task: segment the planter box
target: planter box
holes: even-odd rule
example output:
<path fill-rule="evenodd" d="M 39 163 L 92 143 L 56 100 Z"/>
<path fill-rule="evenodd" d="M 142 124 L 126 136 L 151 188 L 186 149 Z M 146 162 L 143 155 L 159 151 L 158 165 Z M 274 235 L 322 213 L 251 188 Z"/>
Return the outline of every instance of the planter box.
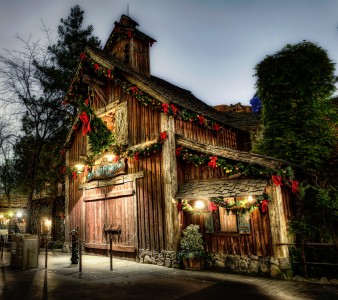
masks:
<path fill-rule="evenodd" d="M 199 270 L 203 270 L 204 266 L 204 260 L 202 259 L 195 259 L 183 258 L 183 263 L 184 269 L 189 270 L 194 270 L 198 271 Z"/>

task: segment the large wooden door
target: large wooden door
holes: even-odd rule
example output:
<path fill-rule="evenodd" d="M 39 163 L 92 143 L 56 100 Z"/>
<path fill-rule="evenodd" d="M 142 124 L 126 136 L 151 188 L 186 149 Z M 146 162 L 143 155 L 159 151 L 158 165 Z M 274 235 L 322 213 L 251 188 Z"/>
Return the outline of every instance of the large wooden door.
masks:
<path fill-rule="evenodd" d="M 109 240 L 110 236 L 106 233 L 104 229 L 121 227 L 121 233 L 112 235 L 113 241 L 113 251 L 134 253 L 136 249 L 137 243 L 136 216 L 136 202 L 134 192 L 130 185 L 124 184 L 117 187 L 112 187 L 107 190 L 105 194 L 98 194 L 85 197 L 85 247 L 89 249 L 94 249 L 109 250 Z"/>

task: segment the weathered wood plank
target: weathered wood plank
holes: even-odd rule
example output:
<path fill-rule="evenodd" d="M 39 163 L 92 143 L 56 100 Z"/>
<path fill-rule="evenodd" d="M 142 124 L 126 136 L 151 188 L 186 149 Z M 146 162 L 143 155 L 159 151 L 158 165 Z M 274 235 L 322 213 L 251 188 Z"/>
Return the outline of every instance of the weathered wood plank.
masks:
<path fill-rule="evenodd" d="M 176 141 L 177 145 L 196 151 L 212 155 L 216 155 L 222 157 L 230 159 L 247 163 L 251 163 L 270 168 L 278 168 L 285 164 L 289 164 L 285 161 L 276 159 L 248 152 L 235 150 L 229 148 L 225 148 L 213 146 L 193 140 L 190 140 L 181 136 L 176 135 Z"/>

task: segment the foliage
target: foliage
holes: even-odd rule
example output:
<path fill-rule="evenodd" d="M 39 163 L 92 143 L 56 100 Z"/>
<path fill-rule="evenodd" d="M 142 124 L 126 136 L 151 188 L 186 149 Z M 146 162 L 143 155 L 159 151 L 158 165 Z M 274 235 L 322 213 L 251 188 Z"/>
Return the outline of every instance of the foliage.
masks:
<path fill-rule="evenodd" d="M 294 200 L 295 208 L 295 216 L 290 228 L 302 239 L 307 238 L 320 242 L 324 238 L 332 238 L 337 234 L 338 222 L 337 214 L 338 184 L 336 178 L 338 167 L 336 153 L 338 148 L 337 133 L 337 108 L 333 105 L 332 97 L 337 79 L 334 74 L 334 63 L 329 59 L 325 50 L 310 42 L 304 41 L 295 45 L 287 45 L 280 51 L 273 55 L 269 55 L 255 67 L 257 80 L 256 84 L 259 98 L 262 103 L 262 119 L 264 127 L 262 139 L 254 147 L 254 151 L 291 162 L 299 166 L 296 172 L 297 177 L 300 181 L 300 192 Z"/>
<path fill-rule="evenodd" d="M 47 90 L 59 93 L 62 97 L 66 93 L 78 64 L 78 59 L 80 54 L 88 44 L 99 48 L 101 43 L 97 36 L 93 36 L 93 26 L 90 25 L 83 29 L 84 12 L 79 5 L 76 5 L 71 8 L 70 15 L 65 19 L 61 18 L 58 28 L 58 39 L 56 43 L 52 43 L 48 46 L 49 60 L 50 64 L 42 64 L 38 61 L 33 61 L 39 73 L 43 87 Z"/>
<path fill-rule="evenodd" d="M 189 258 L 191 259 L 196 258 L 200 259 L 205 258 L 207 254 L 206 253 L 204 249 L 202 235 L 199 231 L 199 225 L 197 225 L 191 224 L 185 228 L 182 233 L 183 234 L 180 240 L 180 249 L 181 249 L 178 254 L 178 257 L 182 259 L 183 258 Z"/>
<path fill-rule="evenodd" d="M 334 63 L 328 57 L 326 51 L 314 44 L 305 41 L 295 45 L 288 45 L 274 55 L 268 56 L 255 67 L 256 72 L 258 95 L 262 102 L 262 120 L 264 125 L 263 138 L 254 149 L 263 154 L 286 160 L 309 169 L 325 169 L 326 163 L 332 153 L 333 147 L 336 142 L 334 130 L 332 123 L 336 118 L 332 104 L 331 97 L 335 89 Z"/>

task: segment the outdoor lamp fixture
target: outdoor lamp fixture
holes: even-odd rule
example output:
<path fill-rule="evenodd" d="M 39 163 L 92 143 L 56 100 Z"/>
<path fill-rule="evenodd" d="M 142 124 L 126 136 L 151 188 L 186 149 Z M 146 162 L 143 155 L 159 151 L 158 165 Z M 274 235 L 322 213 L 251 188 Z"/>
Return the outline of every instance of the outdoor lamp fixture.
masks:
<path fill-rule="evenodd" d="M 49 219 L 45 219 L 45 221 L 44 222 L 46 227 L 47 227 L 49 233 L 50 230 L 52 221 Z"/>
<path fill-rule="evenodd" d="M 8 215 L 11 219 L 14 215 L 14 214 L 11 210 L 8 214 Z"/>
<path fill-rule="evenodd" d="M 107 159 L 108 163 L 110 163 L 114 161 L 116 157 L 116 155 L 112 154 L 106 154 L 105 157 Z"/>
<path fill-rule="evenodd" d="M 85 165 L 80 163 L 78 164 L 76 164 L 75 167 L 77 173 L 79 174 L 83 172 L 85 168 Z"/>
<path fill-rule="evenodd" d="M 205 208 L 205 202 L 200 200 L 197 200 L 194 204 L 195 209 L 199 209 L 201 210 Z"/>
<path fill-rule="evenodd" d="M 16 215 L 18 218 L 22 218 L 23 214 L 20 210 L 19 212 L 16 213 Z"/>
<path fill-rule="evenodd" d="M 250 202 L 253 202 L 254 200 L 253 196 L 249 195 L 247 199 L 249 203 Z"/>

